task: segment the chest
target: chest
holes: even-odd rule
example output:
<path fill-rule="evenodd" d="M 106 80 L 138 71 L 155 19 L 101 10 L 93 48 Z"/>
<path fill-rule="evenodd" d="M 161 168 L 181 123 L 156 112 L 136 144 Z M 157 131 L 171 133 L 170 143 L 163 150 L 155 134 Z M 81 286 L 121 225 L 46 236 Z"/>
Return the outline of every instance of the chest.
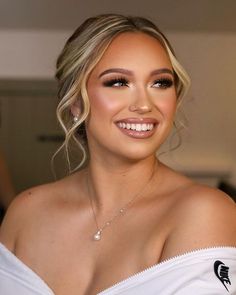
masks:
<path fill-rule="evenodd" d="M 92 238 L 95 231 L 94 223 L 79 222 L 75 221 L 61 221 L 56 225 L 49 222 L 43 225 L 42 223 L 33 225 L 33 229 L 29 228 L 21 235 L 16 250 L 16 256 L 20 259 L 42 278 L 53 291 L 57 295 L 63 295 L 96 294 L 101 291 L 106 289 L 114 284 L 131 276 L 159 262 L 164 244 L 169 231 L 169 224 L 162 218 L 156 219 L 150 215 L 148 219 L 143 218 L 139 218 L 131 212 L 126 217 L 121 219 L 105 229 L 103 233 L 101 241 L 93 241 Z"/>
<path fill-rule="evenodd" d="M 69 257 L 68 252 L 62 260 L 55 258 L 51 259 L 52 262 L 41 261 L 41 267 L 33 266 L 33 268 L 38 274 L 47 284 L 53 291 L 57 295 L 62 295 L 69 294 L 73 295 L 86 294 L 96 294 L 112 286 L 117 283 L 122 281 L 156 264 L 158 260 L 147 253 L 145 248 L 144 250 L 139 252 L 133 246 L 133 252 L 131 246 L 131 253 L 128 254 L 117 252 L 115 248 L 112 253 L 105 255 L 99 259 L 89 259 L 88 253 L 86 257 L 78 256 L 77 259 Z M 161 253 L 161 249 L 156 249 L 158 253 Z"/>

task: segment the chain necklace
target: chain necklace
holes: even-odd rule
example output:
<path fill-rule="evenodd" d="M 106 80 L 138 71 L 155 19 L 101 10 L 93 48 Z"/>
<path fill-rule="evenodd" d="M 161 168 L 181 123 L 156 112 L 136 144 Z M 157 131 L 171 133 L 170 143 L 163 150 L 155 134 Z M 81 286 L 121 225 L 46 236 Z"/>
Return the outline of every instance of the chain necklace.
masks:
<path fill-rule="evenodd" d="M 87 186 L 90 203 L 97 229 L 96 233 L 93 236 L 93 240 L 96 241 L 100 241 L 101 239 L 103 230 L 107 227 L 111 225 L 112 222 L 120 216 L 124 215 L 126 213 L 127 209 L 131 207 L 134 201 L 141 196 L 145 189 L 151 182 L 155 173 L 156 160 L 154 166 L 154 167 L 151 175 L 147 182 L 142 189 L 131 198 L 131 200 L 118 210 L 118 212 L 110 219 L 106 222 L 104 224 L 101 228 L 100 226 L 99 228 L 96 216 L 91 197 L 89 192 L 88 175 L 87 178 Z"/>

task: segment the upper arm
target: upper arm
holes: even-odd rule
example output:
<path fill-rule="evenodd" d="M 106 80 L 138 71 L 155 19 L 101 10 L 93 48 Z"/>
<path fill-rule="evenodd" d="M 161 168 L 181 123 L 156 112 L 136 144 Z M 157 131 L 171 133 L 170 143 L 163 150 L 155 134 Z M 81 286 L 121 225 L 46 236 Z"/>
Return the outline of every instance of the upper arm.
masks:
<path fill-rule="evenodd" d="M 198 249 L 219 246 L 236 246 L 236 203 L 222 192 L 214 189 L 204 187 L 200 187 L 184 196 L 176 207 L 174 213 L 176 222 L 166 242 L 166 245 L 164 251 L 164 255 L 169 256 L 173 256 L 193 250 Z"/>

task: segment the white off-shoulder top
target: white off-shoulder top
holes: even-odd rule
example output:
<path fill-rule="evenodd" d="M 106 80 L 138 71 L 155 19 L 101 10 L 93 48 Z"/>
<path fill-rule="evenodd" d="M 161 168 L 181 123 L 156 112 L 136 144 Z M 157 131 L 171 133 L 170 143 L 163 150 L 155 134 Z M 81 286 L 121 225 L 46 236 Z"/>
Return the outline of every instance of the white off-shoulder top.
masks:
<path fill-rule="evenodd" d="M 193 294 L 202 295 L 222 295 L 227 294 L 236 295 L 236 247 L 211 247 L 188 252 L 166 260 L 129 277 L 99 293 L 98 295 L 187 295 Z M 56 295 L 44 281 L 32 270 L 20 260 L 2 244 L 0 242 L 0 295 L 33 295 L 37 294 L 44 295 Z"/>

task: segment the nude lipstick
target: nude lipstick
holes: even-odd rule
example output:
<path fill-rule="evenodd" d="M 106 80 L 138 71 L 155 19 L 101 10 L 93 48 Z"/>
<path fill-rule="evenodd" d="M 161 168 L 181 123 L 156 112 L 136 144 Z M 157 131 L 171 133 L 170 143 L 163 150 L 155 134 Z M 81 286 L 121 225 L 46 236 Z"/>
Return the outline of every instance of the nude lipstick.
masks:
<path fill-rule="evenodd" d="M 117 120 L 116 125 L 122 133 L 123 133 L 128 136 L 139 139 L 143 139 L 151 137 L 155 131 L 158 125 L 158 121 L 154 118 L 124 118 L 126 119 Z"/>

